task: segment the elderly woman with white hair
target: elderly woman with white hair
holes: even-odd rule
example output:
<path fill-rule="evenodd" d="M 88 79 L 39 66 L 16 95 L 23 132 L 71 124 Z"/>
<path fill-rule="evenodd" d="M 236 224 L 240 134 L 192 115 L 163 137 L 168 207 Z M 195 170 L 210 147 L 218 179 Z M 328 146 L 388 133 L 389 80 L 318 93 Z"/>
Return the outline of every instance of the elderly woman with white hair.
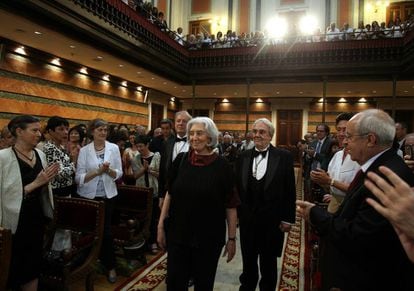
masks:
<path fill-rule="evenodd" d="M 174 161 L 172 166 L 168 189 L 158 225 L 158 242 L 160 247 L 165 249 L 168 244 L 167 290 L 187 290 L 187 285 L 190 275 L 194 278 L 195 290 L 213 290 L 216 271 L 221 250 L 225 244 L 223 256 L 227 255 L 227 262 L 231 261 L 235 254 L 236 248 L 235 242 L 237 214 L 236 208 L 240 202 L 234 187 L 234 179 L 232 169 L 228 163 L 214 151 L 218 138 L 218 131 L 213 121 L 206 117 L 198 117 L 189 121 L 187 125 L 187 136 L 189 137 L 190 149 L 189 153 L 180 153 Z M 164 220 L 168 216 L 168 231 L 166 235 Z M 226 239 L 226 221 L 227 223 L 227 243 Z"/>

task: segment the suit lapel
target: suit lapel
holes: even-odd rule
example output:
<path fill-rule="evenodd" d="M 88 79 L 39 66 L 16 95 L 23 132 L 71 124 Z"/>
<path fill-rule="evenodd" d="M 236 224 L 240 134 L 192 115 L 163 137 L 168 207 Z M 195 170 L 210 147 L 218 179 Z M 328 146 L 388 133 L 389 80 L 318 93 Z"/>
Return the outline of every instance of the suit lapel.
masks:
<path fill-rule="evenodd" d="M 271 146 L 270 145 L 269 151 L 267 164 L 267 168 L 265 176 L 266 177 L 265 180 L 264 190 L 266 191 L 268 187 L 269 187 L 272 180 L 272 177 L 275 177 L 275 174 L 279 164 L 280 158 L 279 154 L 278 156 L 275 149 Z"/>

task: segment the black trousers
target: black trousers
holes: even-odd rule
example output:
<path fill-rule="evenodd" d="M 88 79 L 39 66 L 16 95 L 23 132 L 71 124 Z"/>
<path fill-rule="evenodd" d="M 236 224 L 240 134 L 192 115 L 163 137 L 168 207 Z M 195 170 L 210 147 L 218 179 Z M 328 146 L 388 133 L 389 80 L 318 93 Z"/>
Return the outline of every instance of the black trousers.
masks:
<path fill-rule="evenodd" d="M 241 285 L 239 291 L 255 291 L 259 277 L 259 267 L 260 271 L 261 277 L 259 284 L 259 289 L 262 291 L 275 291 L 277 282 L 277 255 L 273 249 L 269 249 L 266 241 L 266 235 L 264 235 L 265 231 L 261 231 L 260 228 L 256 228 L 251 225 L 244 225 L 240 224 L 240 239 L 242 256 L 243 270 L 240 279 Z M 258 265 L 258 258 L 259 260 L 259 266 Z"/>
<path fill-rule="evenodd" d="M 188 291 L 188 282 L 191 276 L 194 280 L 194 291 L 211 291 L 213 290 L 218 261 L 223 246 L 219 245 L 197 248 L 174 243 L 168 243 L 167 284 L 167 291 Z"/>
<path fill-rule="evenodd" d="M 109 271 L 115 268 L 115 253 L 113 239 L 111 229 L 113 209 L 114 208 L 113 203 L 113 199 L 107 199 L 97 197 L 93 200 L 103 201 L 105 205 L 104 229 L 103 235 L 103 239 L 100 252 L 100 259 L 105 268 Z"/>

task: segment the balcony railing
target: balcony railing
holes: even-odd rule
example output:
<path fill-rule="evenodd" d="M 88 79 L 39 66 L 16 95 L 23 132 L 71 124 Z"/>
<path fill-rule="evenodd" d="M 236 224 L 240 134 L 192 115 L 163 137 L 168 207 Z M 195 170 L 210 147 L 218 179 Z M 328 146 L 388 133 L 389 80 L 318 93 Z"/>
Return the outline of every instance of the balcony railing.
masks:
<path fill-rule="evenodd" d="M 234 73 L 234 77 L 275 77 L 283 75 L 298 76 L 339 75 L 345 73 L 351 75 L 353 71 L 357 74 L 366 73 L 370 75 L 383 75 L 403 71 L 408 74 L 407 69 L 414 70 L 410 64 L 406 64 L 406 60 L 411 60 L 414 48 L 414 35 L 413 30 L 408 31 L 406 36 L 399 38 L 391 38 L 367 40 L 350 40 L 311 42 L 295 41 L 270 45 L 258 45 L 254 46 L 210 49 L 190 50 L 179 44 L 170 33 L 163 31 L 146 17 L 135 10 L 120 0 L 68 0 L 90 13 L 91 17 L 98 17 L 128 36 L 143 44 L 136 48 L 143 50 L 151 57 L 139 61 L 147 63 L 141 65 L 152 66 L 158 62 L 158 67 L 167 72 L 172 77 L 180 80 L 184 83 L 190 83 L 192 79 L 208 81 L 228 78 L 229 73 Z M 52 4 L 57 2 L 50 0 L 41 1 Z M 79 12 L 72 11 L 73 17 Z M 174 75 L 176 71 L 180 71 L 180 75 Z"/>

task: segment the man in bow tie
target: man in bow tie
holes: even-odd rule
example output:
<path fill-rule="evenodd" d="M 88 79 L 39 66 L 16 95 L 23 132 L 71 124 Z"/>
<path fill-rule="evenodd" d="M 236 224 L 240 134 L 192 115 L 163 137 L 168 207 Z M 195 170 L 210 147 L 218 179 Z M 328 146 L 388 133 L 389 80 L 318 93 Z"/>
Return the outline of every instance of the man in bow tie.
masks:
<path fill-rule="evenodd" d="M 163 147 L 161 154 L 160 166 L 159 179 L 159 205 L 161 209 L 162 207 L 163 199 L 167 190 L 168 173 L 172 163 L 175 159 L 179 153 L 188 151 L 189 147 L 186 134 L 187 126 L 188 121 L 192 118 L 190 114 L 186 111 L 180 111 L 175 114 L 175 118 L 174 122 L 175 130 L 176 135 L 169 138 L 164 142 Z"/>
<path fill-rule="evenodd" d="M 295 199 L 296 195 L 295 180 L 292 155 L 286 150 L 275 148 L 270 144 L 275 130 L 273 124 L 264 117 L 255 121 L 252 130 L 255 147 L 241 153 L 236 165 L 237 186 L 241 201 L 239 213 L 240 238 L 243 263 L 243 272 L 240 277 L 240 291 L 255 291 L 259 276 L 258 257 L 260 261 L 260 269 L 261 279 L 259 285 L 261 291 L 274 291 L 277 283 L 277 258 L 281 255 L 284 239 L 284 232 L 288 232 L 295 221 Z"/>

